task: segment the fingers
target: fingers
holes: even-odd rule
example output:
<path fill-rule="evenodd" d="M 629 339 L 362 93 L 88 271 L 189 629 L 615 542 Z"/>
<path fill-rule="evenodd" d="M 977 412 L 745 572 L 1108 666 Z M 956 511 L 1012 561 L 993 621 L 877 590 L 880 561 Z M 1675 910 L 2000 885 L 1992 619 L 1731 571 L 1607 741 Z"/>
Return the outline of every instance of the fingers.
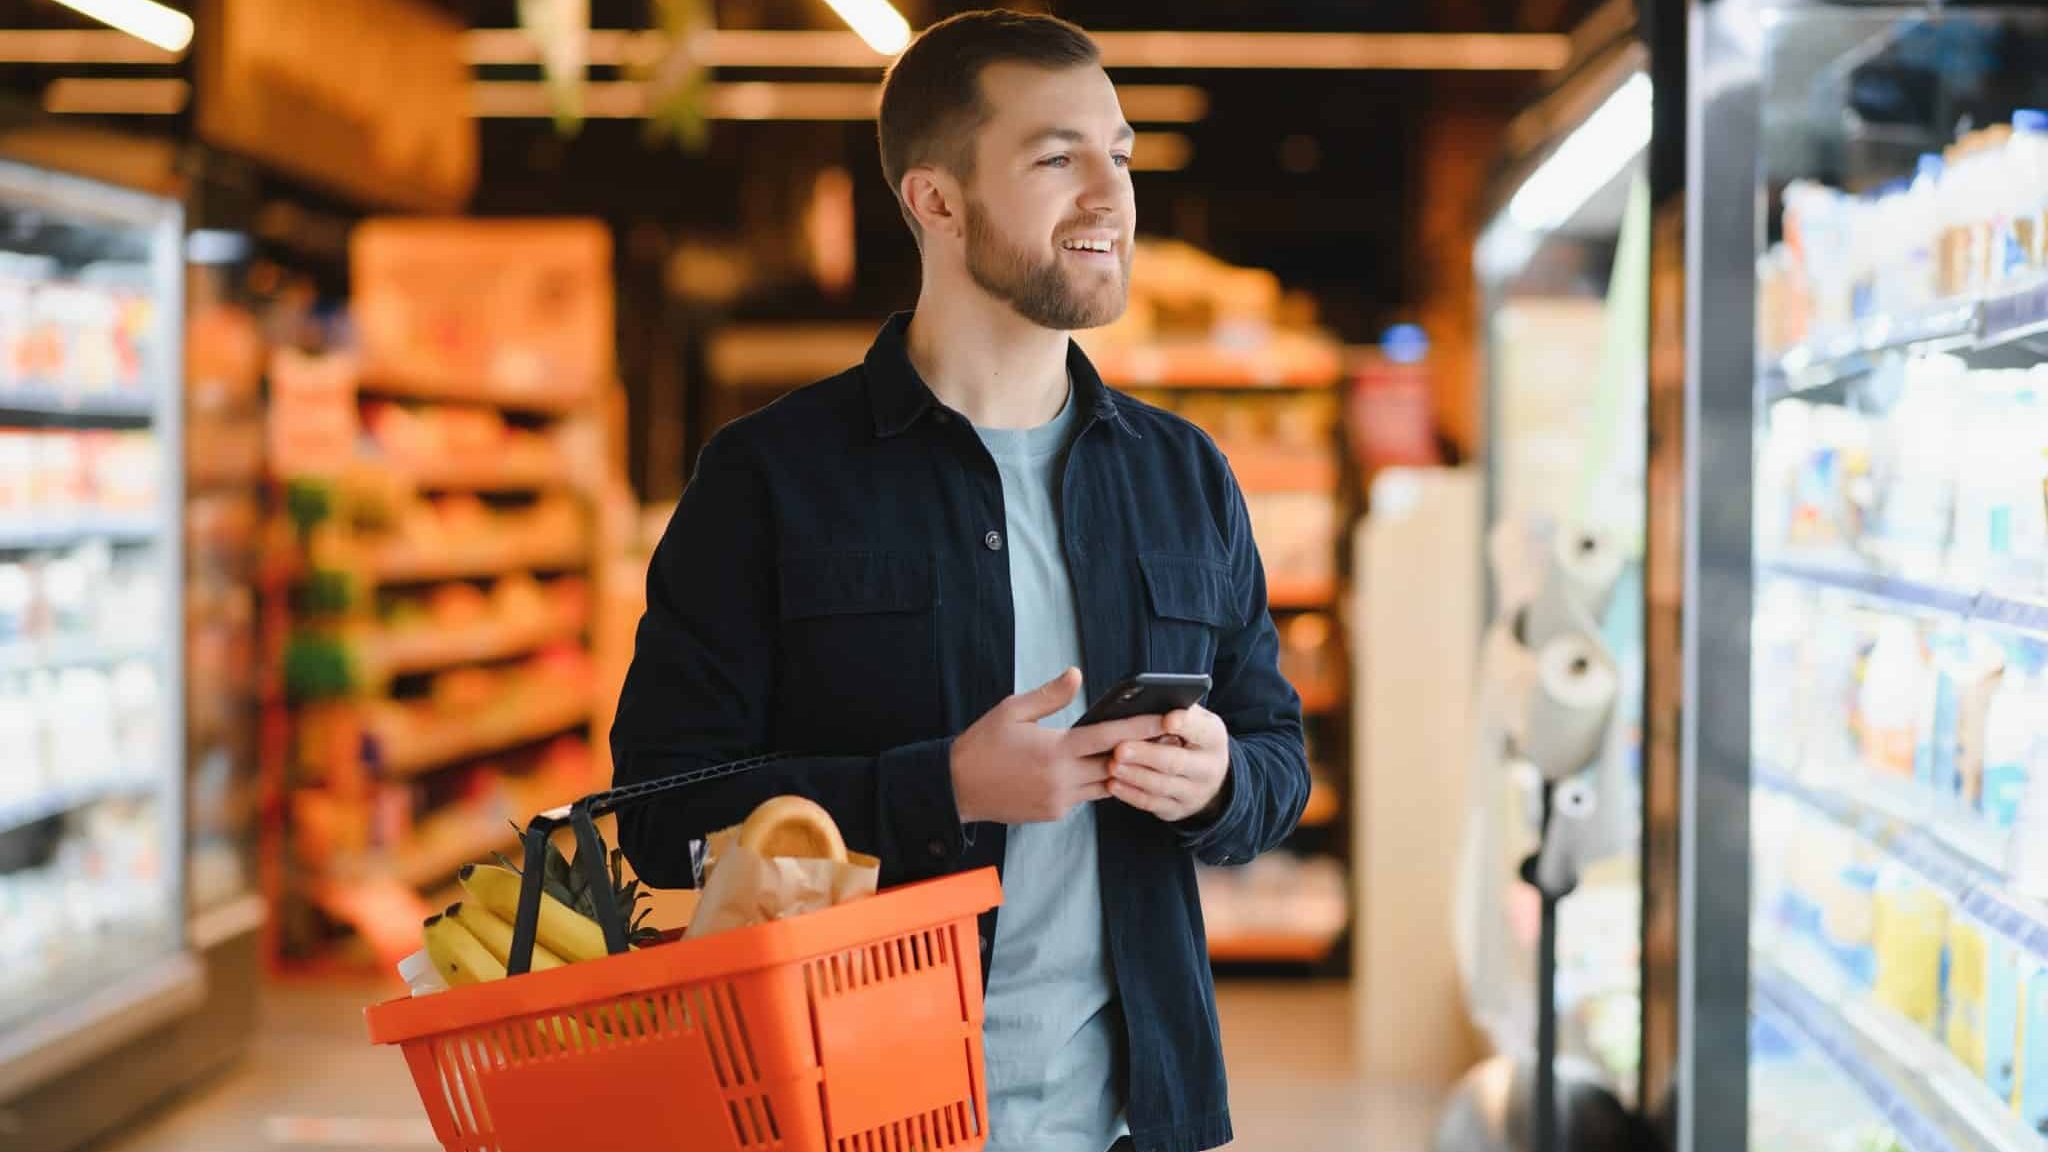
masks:
<path fill-rule="evenodd" d="M 1076 794 L 1076 803 L 1085 803 L 1110 798 L 1112 794 L 1109 780 L 1102 780 L 1083 786 Z"/>
<path fill-rule="evenodd" d="M 1005 702 L 1017 720 L 1035 722 L 1054 715 L 1069 705 L 1080 690 L 1082 679 L 1079 669 L 1070 667 L 1053 679 L 1033 690 L 1011 697 Z"/>
<path fill-rule="evenodd" d="M 1171 712 L 1162 718 L 1162 734 L 1177 737 L 1181 743 L 1198 747 L 1213 746 L 1227 741 L 1227 731 L 1219 717 L 1198 705 Z"/>
<path fill-rule="evenodd" d="M 1124 742 L 1149 740 L 1161 735 L 1163 719 L 1158 716 L 1142 716 L 1096 724 L 1071 730 L 1068 751 L 1075 756 L 1089 756 L 1102 755 Z"/>
<path fill-rule="evenodd" d="M 1130 742 L 1116 746 L 1113 756 L 1112 776 L 1118 774 L 1123 766 L 1128 765 L 1153 770 L 1175 776 L 1192 776 L 1198 774 L 1201 762 L 1200 758 L 1194 750 L 1167 744 L 1147 742 Z"/>
<path fill-rule="evenodd" d="M 1185 806 L 1186 781 L 1153 769 L 1131 764 L 1119 769 L 1108 785 L 1109 795 L 1131 806 L 1168 819 L 1176 817 Z"/>

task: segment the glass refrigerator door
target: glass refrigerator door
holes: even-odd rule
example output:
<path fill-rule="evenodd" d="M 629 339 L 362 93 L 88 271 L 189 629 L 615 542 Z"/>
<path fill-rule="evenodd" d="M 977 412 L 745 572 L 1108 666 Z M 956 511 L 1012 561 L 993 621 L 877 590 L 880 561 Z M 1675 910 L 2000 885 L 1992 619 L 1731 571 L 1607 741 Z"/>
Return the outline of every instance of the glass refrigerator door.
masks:
<path fill-rule="evenodd" d="M 2048 111 L 2048 10 L 1723 3 L 1696 14 L 1690 260 L 1691 449 L 1687 812 L 1689 1077 L 1681 1110 L 1682 1148 L 2048 1152 L 2048 482 Z"/>
<path fill-rule="evenodd" d="M 181 800 L 182 776 L 179 435 L 180 216 L 173 203 L 0 161 L 0 750 L 0 1100 L 152 1022 L 150 1009 L 190 1001 L 197 984 L 184 945 Z"/>

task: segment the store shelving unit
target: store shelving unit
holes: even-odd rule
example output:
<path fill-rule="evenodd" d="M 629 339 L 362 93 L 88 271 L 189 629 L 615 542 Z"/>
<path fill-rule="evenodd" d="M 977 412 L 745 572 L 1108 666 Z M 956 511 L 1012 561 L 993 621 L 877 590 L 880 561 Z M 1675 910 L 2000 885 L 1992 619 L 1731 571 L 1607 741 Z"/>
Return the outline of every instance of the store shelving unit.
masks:
<path fill-rule="evenodd" d="M 512 846 L 514 822 L 604 786 L 591 634 L 597 534 L 591 466 L 578 454 L 597 441 L 612 356 L 610 235 L 587 222 L 392 221 L 364 224 L 354 238 L 354 310 L 364 333 L 351 389 L 380 478 L 373 487 L 352 487 L 348 467 L 274 459 L 272 470 L 296 495 L 281 504 L 325 510 L 297 527 L 272 589 L 279 651 L 293 668 L 342 666 L 346 683 L 298 683 L 273 703 L 298 735 L 279 749 L 269 773 L 291 784 L 266 852 L 281 860 L 275 895 L 291 907 L 279 959 L 319 962 L 337 924 L 353 928 L 384 962 L 417 948 L 417 926 L 461 866 Z"/>

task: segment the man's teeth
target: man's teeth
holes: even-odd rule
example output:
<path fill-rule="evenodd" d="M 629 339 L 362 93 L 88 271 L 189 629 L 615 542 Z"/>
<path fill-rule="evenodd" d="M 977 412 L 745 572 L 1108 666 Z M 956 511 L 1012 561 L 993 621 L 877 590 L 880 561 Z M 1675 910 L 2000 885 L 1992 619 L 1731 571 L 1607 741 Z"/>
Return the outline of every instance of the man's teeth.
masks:
<path fill-rule="evenodd" d="M 1102 252 L 1106 253 L 1112 251 L 1114 242 L 1106 240 L 1067 240 L 1062 242 L 1063 247 L 1070 250 L 1080 250 Z"/>

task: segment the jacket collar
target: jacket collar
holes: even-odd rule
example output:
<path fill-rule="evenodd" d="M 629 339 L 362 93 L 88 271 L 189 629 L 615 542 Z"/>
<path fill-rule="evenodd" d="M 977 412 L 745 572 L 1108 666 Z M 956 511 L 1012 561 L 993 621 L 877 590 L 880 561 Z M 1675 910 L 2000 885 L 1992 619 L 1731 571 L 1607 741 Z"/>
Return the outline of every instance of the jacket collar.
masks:
<path fill-rule="evenodd" d="M 893 315 L 884 325 L 864 359 L 863 372 L 873 413 L 875 435 L 880 438 L 895 437 L 910 428 L 918 419 L 939 406 L 937 399 L 908 358 L 906 336 L 912 313 L 904 312 Z M 1092 420 L 1111 422 L 1135 439 L 1140 435 L 1119 410 L 1112 394 L 1078 345 L 1070 340 L 1067 363 L 1079 410 L 1092 414 Z"/>

